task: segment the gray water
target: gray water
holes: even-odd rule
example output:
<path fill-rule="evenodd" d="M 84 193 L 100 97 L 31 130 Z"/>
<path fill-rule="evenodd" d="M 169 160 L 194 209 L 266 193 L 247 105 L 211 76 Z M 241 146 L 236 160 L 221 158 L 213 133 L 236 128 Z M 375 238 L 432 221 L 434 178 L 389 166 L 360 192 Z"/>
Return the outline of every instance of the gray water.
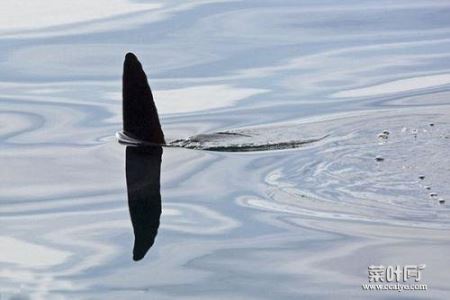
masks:
<path fill-rule="evenodd" d="M 160 1 L 103 0 L 87 1 L 18 0 L 0 5 L 0 299 L 252 299 L 449 298 L 450 157 L 450 3 L 443 1 Z M 251 132 L 257 141 L 286 141 L 326 136 L 320 140 L 294 149 L 238 153 L 171 148 L 163 148 L 161 171 L 162 216 L 156 241 L 142 261 L 132 261 L 134 237 L 128 207 L 125 174 L 125 146 L 119 144 L 114 135 L 121 127 L 121 78 L 123 57 L 128 50 L 136 53 L 143 64 L 153 90 L 167 140 L 175 140 L 198 134 L 225 131 Z M 420 283 L 428 284 L 428 291 L 363 291 L 360 285 L 368 283 L 368 265 L 413 265 L 426 264 Z"/>

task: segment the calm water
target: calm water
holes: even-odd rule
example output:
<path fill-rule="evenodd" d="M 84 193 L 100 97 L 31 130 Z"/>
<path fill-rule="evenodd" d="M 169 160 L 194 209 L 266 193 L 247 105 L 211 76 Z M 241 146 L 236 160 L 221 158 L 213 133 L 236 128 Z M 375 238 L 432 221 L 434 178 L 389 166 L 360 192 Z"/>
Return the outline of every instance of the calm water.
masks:
<path fill-rule="evenodd" d="M 443 1 L 236 1 L 216 0 L 180 1 L 83 0 L 35 1 L 16 0 L 0 4 L 0 299 L 191 299 L 409 298 L 449 299 L 450 161 L 450 3 Z M 127 196 L 125 164 L 137 163 L 113 136 L 121 127 L 121 78 L 123 57 L 128 50 L 138 54 L 148 75 L 161 116 L 162 125 L 169 140 L 202 133 L 245 128 L 256 133 L 256 139 L 281 140 L 328 135 L 324 140 L 291 150 L 238 153 L 225 153 L 164 147 L 160 175 L 162 210 L 159 229 L 154 245 L 140 262 L 133 261 L 134 237 Z M 428 285 L 428 291 L 363 291 L 360 286 L 368 282 L 368 265 L 426 265 L 420 282 Z M 143 159 L 142 165 L 159 166 L 157 161 Z M 158 174 L 142 174 L 155 179 Z M 390 135 L 377 135 L 387 129 Z"/>

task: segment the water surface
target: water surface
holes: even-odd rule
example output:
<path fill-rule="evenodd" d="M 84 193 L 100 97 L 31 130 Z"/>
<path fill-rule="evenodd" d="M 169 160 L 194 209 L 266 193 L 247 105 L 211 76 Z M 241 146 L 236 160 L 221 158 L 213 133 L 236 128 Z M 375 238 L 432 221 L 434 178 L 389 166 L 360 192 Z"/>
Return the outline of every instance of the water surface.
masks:
<path fill-rule="evenodd" d="M 449 150 L 450 136 L 450 4 L 443 1 L 188 1 L 76 1 L 42 1 L 33 5 L 22 0 L 0 6 L 0 189 L 0 294 L 2 299 L 184 299 L 415 298 L 448 299 L 450 228 Z M 121 77 L 123 57 L 128 50 L 139 55 L 152 86 L 166 135 L 171 141 L 198 134 L 232 130 L 248 130 L 270 140 L 286 140 L 327 135 L 323 140 L 290 150 L 237 153 L 227 153 L 164 147 L 160 175 L 162 215 L 154 245 L 142 260 L 133 262 L 134 235 L 127 198 L 125 146 L 118 144 L 113 134 L 121 128 Z M 367 266 L 372 265 L 426 264 L 422 282 L 428 284 L 429 291 L 362 291 L 361 284 L 368 283 Z M 388 137 L 378 134 L 389 130 Z"/>

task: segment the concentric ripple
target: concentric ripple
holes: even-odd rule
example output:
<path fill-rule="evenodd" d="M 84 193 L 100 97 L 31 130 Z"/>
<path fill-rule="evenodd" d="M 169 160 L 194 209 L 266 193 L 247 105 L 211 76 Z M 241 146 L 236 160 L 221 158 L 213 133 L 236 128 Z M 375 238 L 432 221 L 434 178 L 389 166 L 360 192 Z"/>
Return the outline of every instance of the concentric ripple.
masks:
<path fill-rule="evenodd" d="M 330 121 L 321 122 L 322 128 L 329 128 L 330 137 L 317 145 L 313 145 L 300 153 L 294 153 L 284 157 L 266 173 L 264 180 L 267 185 L 265 195 L 239 197 L 239 203 L 248 206 L 321 218 L 366 221 L 407 226 L 450 228 L 448 201 L 450 202 L 449 174 L 450 162 L 448 151 L 450 144 L 450 130 L 449 115 L 445 109 L 429 109 L 403 109 L 401 113 L 393 111 L 385 111 L 363 114 L 357 117 L 340 118 Z"/>

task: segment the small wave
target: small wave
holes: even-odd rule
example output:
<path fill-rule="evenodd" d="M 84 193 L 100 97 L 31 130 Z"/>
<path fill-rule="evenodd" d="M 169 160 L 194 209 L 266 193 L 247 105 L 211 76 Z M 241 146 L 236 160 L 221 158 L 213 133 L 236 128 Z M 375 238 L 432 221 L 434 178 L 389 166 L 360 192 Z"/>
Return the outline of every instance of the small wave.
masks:
<path fill-rule="evenodd" d="M 253 136 L 248 134 L 236 132 L 219 132 L 211 134 L 204 134 L 182 139 L 174 140 L 163 146 L 172 147 L 178 147 L 190 149 L 223 152 L 249 152 L 264 151 L 279 150 L 294 149 L 325 139 L 327 135 L 316 138 L 271 142 L 269 141 L 275 138 L 269 135 L 264 138 L 268 142 L 261 141 L 260 137 L 256 138 Z M 155 146 L 157 145 L 131 137 L 122 131 L 115 133 L 119 143 L 128 145 L 141 146 Z M 255 142 L 250 141 L 254 138 Z M 251 142 L 244 142 L 248 140 Z"/>
<path fill-rule="evenodd" d="M 192 142 L 188 139 L 177 142 L 169 145 L 173 146 L 178 146 L 191 149 L 205 150 L 221 152 L 250 152 L 261 151 L 282 150 L 298 148 L 307 144 L 313 143 L 322 140 L 327 136 L 317 139 L 297 140 L 277 143 L 257 144 L 252 143 L 236 145 L 236 144 L 227 145 L 219 146 L 210 146 L 206 143 L 202 144 L 197 142 Z"/>

